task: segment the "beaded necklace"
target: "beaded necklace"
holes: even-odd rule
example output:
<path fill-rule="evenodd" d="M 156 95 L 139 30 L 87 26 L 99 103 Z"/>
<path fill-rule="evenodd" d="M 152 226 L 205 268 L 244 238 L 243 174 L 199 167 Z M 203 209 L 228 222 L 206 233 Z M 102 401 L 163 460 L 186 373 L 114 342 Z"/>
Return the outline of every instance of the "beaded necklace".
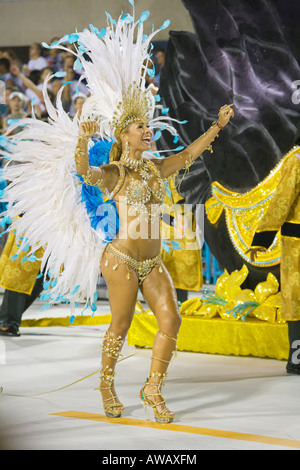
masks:
<path fill-rule="evenodd" d="M 128 168 L 132 169 L 136 171 L 141 167 L 143 166 L 144 162 L 144 161 L 142 158 L 138 160 L 133 159 L 128 156 L 129 155 L 122 154 L 120 158 L 120 160 L 123 160 Z"/>

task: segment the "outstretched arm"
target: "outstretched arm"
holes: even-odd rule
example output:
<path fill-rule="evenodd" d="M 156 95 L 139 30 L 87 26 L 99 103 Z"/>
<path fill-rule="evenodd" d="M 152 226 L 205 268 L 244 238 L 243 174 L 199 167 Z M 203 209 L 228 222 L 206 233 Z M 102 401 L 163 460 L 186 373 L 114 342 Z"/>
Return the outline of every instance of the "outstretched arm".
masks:
<path fill-rule="evenodd" d="M 78 140 L 75 151 L 75 156 L 76 170 L 79 175 L 83 177 L 84 183 L 95 186 L 97 186 L 101 189 L 107 189 L 110 193 L 118 182 L 119 174 L 118 168 L 114 165 L 104 165 L 100 167 L 94 167 L 89 165 L 88 146 L 88 141 L 96 132 L 98 127 L 96 121 L 87 121 L 80 124 Z"/>
<path fill-rule="evenodd" d="M 155 162 L 160 170 L 162 178 L 167 178 L 178 171 L 184 168 L 188 168 L 211 144 L 218 134 L 220 130 L 226 126 L 233 114 L 232 105 L 226 105 L 221 108 L 219 112 L 219 118 L 217 122 L 213 124 L 207 132 L 202 135 L 186 148 L 186 149 L 179 153 L 170 157 Z"/>

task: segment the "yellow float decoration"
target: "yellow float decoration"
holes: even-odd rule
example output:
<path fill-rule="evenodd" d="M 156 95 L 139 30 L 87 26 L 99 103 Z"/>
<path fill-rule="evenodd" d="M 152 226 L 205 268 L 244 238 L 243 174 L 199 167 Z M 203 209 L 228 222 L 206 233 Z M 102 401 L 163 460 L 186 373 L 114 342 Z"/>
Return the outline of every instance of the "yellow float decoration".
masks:
<path fill-rule="evenodd" d="M 250 317 L 272 323 L 283 323 L 281 316 L 281 302 L 279 288 L 279 284 L 275 276 L 271 273 L 268 274 L 266 281 L 259 283 L 253 291 L 250 289 L 243 289 L 240 287 L 245 280 L 248 274 L 248 268 L 244 265 L 240 271 L 235 271 L 229 275 L 226 270 L 218 279 L 216 284 L 215 293 L 206 289 L 201 297 L 188 300 L 182 303 L 180 310 L 181 315 L 188 316 L 197 316 L 208 319 L 218 316 L 225 320 L 244 320 Z"/>
<path fill-rule="evenodd" d="M 188 351 L 208 354 L 265 357 L 281 360 L 287 360 L 289 352 L 289 347 L 287 325 L 281 318 L 280 298 L 279 285 L 276 277 L 269 273 L 265 282 L 258 283 L 254 291 L 240 288 L 248 274 L 248 268 L 244 265 L 241 270 L 229 274 L 226 270 L 217 280 L 215 292 L 206 291 L 203 296 L 190 299 L 182 303 L 180 310 L 182 322 L 178 337 L 177 350 L 182 351 Z M 139 307 L 134 316 L 133 321 L 128 333 L 128 345 L 140 347 L 152 347 L 153 341 L 158 328 L 157 321 L 151 310 L 142 311 Z"/>
<path fill-rule="evenodd" d="M 269 250 L 263 253 L 259 253 L 256 260 L 252 262 L 248 253 L 257 225 L 268 207 L 279 181 L 281 167 L 284 161 L 291 155 L 299 151 L 300 146 L 295 146 L 291 151 L 286 154 L 278 164 L 263 181 L 250 191 L 243 194 L 231 191 L 223 187 L 220 183 L 216 182 L 212 183 L 212 197 L 206 202 L 205 207 L 208 219 L 212 224 L 216 224 L 224 210 L 228 232 L 233 245 L 236 250 L 244 260 L 253 265 L 260 267 L 268 267 L 276 265 L 280 263 L 281 244 L 280 241 L 280 233 L 278 232 L 274 241 Z"/>
<path fill-rule="evenodd" d="M 202 286 L 202 272 L 201 267 L 202 263 L 201 254 L 201 244 L 196 229 L 196 222 L 192 211 L 186 211 L 187 207 L 181 203 L 183 199 L 176 190 L 174 177 L 168 180 L 167 191 L 162 209 L 163 217 L 161 223 L 161 229 L 162 247 L 161 254 L 163 262 L 171 277 L 176 288 L 185 290 L 198 291 Z M 167 221 L 173 219 L 173 224 L 168 223 Z"/>
<path fill-rule="evenodd" d="M 43 249 L 39 248 L 35 254 L 29 256 L 30 252 L 30 247 L 27 251 L 23 251 L 18 255 L 19 250 L 18 243 L 14 232 L 10 232 L 7 239 L 6 243 L 0 258 L 0 286 L 9 290 L 30 295 L 36 282 L 37 275 L 39 274 L 41 265 L 41 260 L 43 253 Z"/>

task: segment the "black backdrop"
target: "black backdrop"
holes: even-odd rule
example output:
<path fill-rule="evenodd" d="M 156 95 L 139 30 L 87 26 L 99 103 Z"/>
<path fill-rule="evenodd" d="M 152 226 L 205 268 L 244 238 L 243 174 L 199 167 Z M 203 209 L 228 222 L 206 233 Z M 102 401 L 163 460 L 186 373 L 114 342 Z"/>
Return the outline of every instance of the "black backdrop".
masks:
<path fill-rule="evenodd" d="M 161 71 L 160 94 L 171 115 L 181 120 L 188 119 L 188 124 L 177 126 L 181 141 L 174 146 L 171 138 L 164 134 L 159 148 L 173 148 L 180 144 L 186 146 L 204 132 L 217 117 L 218 109 L 226 103 L 234 103 L 235 117 L 213 144 L 214 151 L 212 155 L 207 151 L 194 163 L 181 185 L 181 192 L 187 203 L 204 203 L 210 196 L 211 181 L 218 181 L 228 189 L 245 192 L 257 185 L 292 147 L 299 142 L 300 105 L 292 100 L 293 92 L 293 82 L 300 79 L 300 29 L 298 24 L 300 16 L 300 1 L 294 0 L 182 0 L 192 19 L 195 33 L 171 31 L 167 47 L 165 65 Z M 234 249 L 227 233 L 224 215 L 214 227 L 205 219 L 205 239 L 221 266 L 229 270 L 240 269 L 245 262 Z M 248 265 L 249 275 L 244 286 L 254 288 L 258 282 L 265 280 L 267 273 L 271 271 L 279 278 L 279 266 L 270 269 L 258 268 Z"/>

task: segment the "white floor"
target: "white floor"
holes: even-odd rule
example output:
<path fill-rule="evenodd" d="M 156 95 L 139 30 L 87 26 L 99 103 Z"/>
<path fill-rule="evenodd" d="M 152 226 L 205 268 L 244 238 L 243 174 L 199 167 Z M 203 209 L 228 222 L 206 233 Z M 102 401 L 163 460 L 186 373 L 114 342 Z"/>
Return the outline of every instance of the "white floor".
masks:
<path fill-rule="evenodd" d="M 115 451 L 160 450 L 179 451 L 190 451 L 217 449 L 268 450 L 292 450 L 300 447 L 300 409 L 299 394 L 300 376 L 286 375 L 285 362 L 267 359 L 218 356 L 179 352 L 169 370 L 169 375 L 164 392 L 169 408 L 177 414 L 172 430 L 163 425 L 156 428 L 146 421 L 143 407 L 138 397 L 140 387 L 144 383 L 150 362 L 151 350 L 135 348 L 126 344 L 123 351 L 124 359 L 118 366 L 118 376 L 116 380 L 118 395 L 126 407 L 123 421 L 111 420 L 96 421 L 76 418 L 54 415 L 56 413 L 71 411 L 103 415 L 98 386 L 98 373 L 94 374 L 100 366 L 101 339 L 108 325 L 97 326 L 43 327 L 21 328 L 21 338 L 0 338 L 0 386 L 4 388 L 0 396 L 0 449 L 57 450 L 63 449 Z M 37 300 L 26 313 L 23 319 L 41 316 L 40 304 Z M 51 312 L 53 317 L 68 313 L 66 307 L 55 307 Z M 104 314 L 110 310 L 106 301 L 99 301 Z M 219 431 L 231 431 L 233 434 L 223 433 Z M 49 311 L 42 314 L 49 316 Z"/>

